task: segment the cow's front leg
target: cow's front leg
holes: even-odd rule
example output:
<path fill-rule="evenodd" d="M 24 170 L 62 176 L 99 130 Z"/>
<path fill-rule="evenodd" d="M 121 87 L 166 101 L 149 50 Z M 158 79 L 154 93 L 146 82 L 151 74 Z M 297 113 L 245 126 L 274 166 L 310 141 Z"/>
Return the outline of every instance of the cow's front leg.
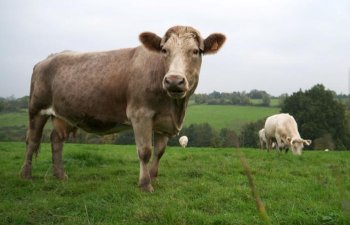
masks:
<path fill-rule="evenodd" d="M 145 191 L 149 192 L 153 192 L 154 190 L 151 184 L 151 180 L 149 172 L 147 165 L 151 157 L 152 153 L 152 121 L 149 119 L 135 119 L 137 120 L 132 120 L 132 124 L 135 136 L 135 140 L 136 142 L 138 155 L 140 163 L 140 165 L 139 186 Z"/>
<path fill-rule="evenodd" d="M 167 146 L 168 138 L 166 135 L 155 133 L 154 136 L 154 151 L 151 168 L 150 171 L 150 175 L 151 179 L 155 179 L 156 178 L 158 174 L 159 162 L 161 158 L 164 153 L 166 146 Z"/>

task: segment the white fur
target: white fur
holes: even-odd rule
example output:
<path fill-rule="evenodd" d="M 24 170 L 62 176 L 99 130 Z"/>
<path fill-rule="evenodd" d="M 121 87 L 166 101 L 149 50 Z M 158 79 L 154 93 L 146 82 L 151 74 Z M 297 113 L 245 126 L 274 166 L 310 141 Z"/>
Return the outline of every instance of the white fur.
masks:
<path fill-rule="evenodd" d="M 181 136 L 179 139 L 179 141 L 180 145 L 184 148 L 187 146 L 188 142 L 188 137 L 186 136 Z"/>
<path fill-rule="evenodd" d="M 40 111 L 41 116 L 42 115 L 55 116 L 57 116 L 57 115 L 53 108 L 51 107 L 48 108 Z"/>
<path fill-rule="evenodd" d="M 293 116 L 286 113 L 277 114 L 269 117 L 266 120 L 264 130 L 265 128 L 265 134 L 269 143 L 272 139 L 276 139 L 277 143 L 277 148 L 279 149 L 285 146 L 292 150 L 293 154 L 297 155 L 301 155 L 304 145 L 310 145 L 312 140 L 305 140 L 301 138 L 298 130 L 298 126 Z"/>

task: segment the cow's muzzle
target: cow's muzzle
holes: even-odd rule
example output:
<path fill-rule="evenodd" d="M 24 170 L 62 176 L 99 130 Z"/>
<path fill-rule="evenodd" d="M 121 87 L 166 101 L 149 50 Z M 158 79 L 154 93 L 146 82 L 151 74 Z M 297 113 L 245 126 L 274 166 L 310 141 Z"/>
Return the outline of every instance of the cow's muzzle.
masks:
<path fill-rule="evenodd" d="M 167 92 L 170 97 L 175 98 L 181 98 L 185 97 L 188 90 L 188 83 L 187 79 L 183 76 L 179 75 L 166 75 L 163 80 L 163 86 L 164 88 Z"/>

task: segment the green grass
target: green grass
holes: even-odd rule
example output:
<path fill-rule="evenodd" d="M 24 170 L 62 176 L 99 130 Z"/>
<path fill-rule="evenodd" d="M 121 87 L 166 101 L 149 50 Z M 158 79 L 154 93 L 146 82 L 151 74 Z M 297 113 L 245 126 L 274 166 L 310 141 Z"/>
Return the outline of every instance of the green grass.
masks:
<path fill-rule="evenodd" d="M 19 111 L 21 112 L 7 113 L 0 113 L 0 127 L 21 126 L 26 125 L 27 127 L 28 121 L 28 113 L 25 111 Z"/>
<path fill-rule="evenodd" d="M 140 191 L 137 184 L 139 166 L 134 146 L 66 144 L 64 152 L 65 166 L 69 178 L 64 181 L 58 181 L 51 176 L 51 152 L 48 144 L 43 144 L 38 158 L 33 161 L 33 181 L 19 179 L 19 173 L 24 153 L 24 143 L 12 143 L 0 142 L 0 224 L 121 224 L 235 224 L 239 225 L 264 224 L 259 217 L 248 181 L 236 150 L 232 149 L 193 148 L 181 149 L 176 147 L 168 148 L 161 161 L 159 179 L 152 183 L 156 191 L 151 194 Z M 269 153 L 254 149 L 241 149 L 250 166 L 257 190 L 264 204 L 271 224 L 331 224 L 342 225 L 349 224 L 350 202 L 350 152 L 306 152 L 300 157 L 296 157 L 291 154 Z"/>
<path fill-rule="evenodd" d="M 270 101 L 270 106 L 273 107 L 279 107 L 280 103 L 280 99 L 276 98 L 271 98 Z M 254 105 L 258 105 L 262 104 L 263 100 L 261 99 L 251 99 L 252 104 Z"/>
<path fill-rule="evenodd" d="M 229 128 L 238 131 L 245 124 L 249 122 L 254 122 L 259 119 L 278 113 L 280 110 L 279 108 L 271 107 L 245 106 L 237 106 L 215 105 L 190 105 L 186 113 L 184 126 L 188 126 L 195 123 L 208 123 L 216 129 Z M 0 114 L 0 137 L 9 136 L 10 133 L 18 133 L 20 129 L 22 136 L 25 134 L 25 129 L 28 125 L 28 116 L 26 111 L 20 111 L 22 112 L 8 113 L 4 113 Z M 49 120 L 44 129 L 51 129 L 51 124 Z M 3 138 L 3 140 L 13 140 L 10 138 Z M 17 135 L 10 135 L 11 137 Z"/>
<path fill-rule="evenodd" d="M 184 126 L 196 123 L 208 123 L 212 126 L 217 129 L 224 128 L 230 128 L 237 131 L 245 124 L 249 122 L 253 122 L 271 115 L 278 113 L 280 110 L 279 108 L 269 107 L 245 106 L 234 106 L 212 105 L 191 105 L 188 109 L 186 113 L 185 122 Z"/>

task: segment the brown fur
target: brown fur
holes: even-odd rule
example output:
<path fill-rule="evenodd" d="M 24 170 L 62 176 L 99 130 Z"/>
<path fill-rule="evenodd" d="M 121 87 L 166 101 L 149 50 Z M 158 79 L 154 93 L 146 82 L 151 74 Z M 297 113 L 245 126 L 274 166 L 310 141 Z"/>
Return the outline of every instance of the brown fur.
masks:
<path fill-rule="evenodd" d="M 64 140 L 68 139 L 70 134 L 72 133 L 73 135 L 73 137 L 75 137 L 77 130 L 77 128 L 70 125 L 66 122 L 61 119 L 57 118 L 58 117 L 53 117 L 52 119 L 52 123 L 54 128 L 58 134 L 60 138 L 60 139 L 64 139 Z"/>

